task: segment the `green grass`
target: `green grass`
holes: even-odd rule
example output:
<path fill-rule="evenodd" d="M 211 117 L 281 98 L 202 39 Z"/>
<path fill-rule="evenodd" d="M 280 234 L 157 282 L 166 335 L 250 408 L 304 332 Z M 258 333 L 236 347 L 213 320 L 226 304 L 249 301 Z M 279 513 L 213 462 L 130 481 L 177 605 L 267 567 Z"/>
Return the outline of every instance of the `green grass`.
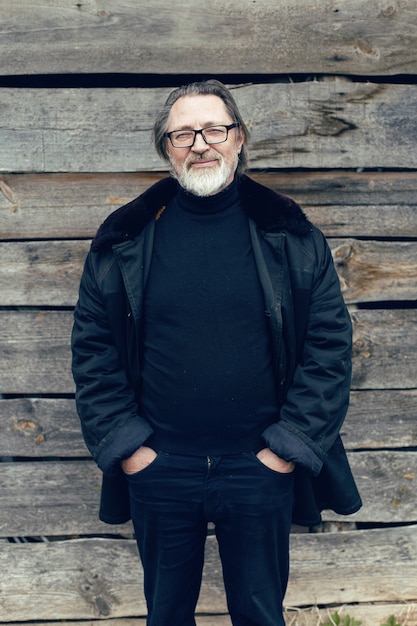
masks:
<path fill-rule="evenodd" d="M 357 620 L 349 615 L 342 617 L 337 612 L 330 616 L 330 622 L 326 622 L 321 625 L 323 626 L 361 626 L 362 622 Z M 394 616 L 390 616 L 387 621 L 380 626 L 400 626 Z"/>

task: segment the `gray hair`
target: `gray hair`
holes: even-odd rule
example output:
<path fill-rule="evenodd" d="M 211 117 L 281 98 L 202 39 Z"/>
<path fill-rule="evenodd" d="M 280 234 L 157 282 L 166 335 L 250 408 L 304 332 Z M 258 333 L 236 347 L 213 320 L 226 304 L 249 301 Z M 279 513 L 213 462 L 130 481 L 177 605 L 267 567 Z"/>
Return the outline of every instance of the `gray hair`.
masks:
<path fill-rule="evenodd" d="M 237 170 L 237 174 L 242 174 L 248 166 L 248 157 L 247 144 L 249 140 L 250 133 L 242 118 L 236 103 L 229 90 L 220 81 L 213 79 L 191 83 L 180 87 L 174 90 L 168 97 L 154 124 L 153 135 L 154 143 L 157 153 L 165 160 L 169 160 L 167 149 L 167 139 L 164 135 L 168 127 L 168 118 L 172 107 L 177 100 L 184 96 L 203 95 L 214 95 L 220 98 L 224 102 L 226 109 L 234 122 L 239 124 L 243 137 L 243 144 L 239 159 Z"/>

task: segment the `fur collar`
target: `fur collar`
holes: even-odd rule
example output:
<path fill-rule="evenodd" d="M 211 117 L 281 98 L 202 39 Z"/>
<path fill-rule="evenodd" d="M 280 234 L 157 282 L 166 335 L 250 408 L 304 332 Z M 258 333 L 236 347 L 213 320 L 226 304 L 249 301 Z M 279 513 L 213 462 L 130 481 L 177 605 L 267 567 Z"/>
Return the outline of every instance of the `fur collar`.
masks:
<path fill-rule="evenodd" d="M 110 214 L 100 227 L 92 243 L 92 250 L 97 251 L 105 247 L 133 239 L 140 233 L 151 220 L 156 218 L 161 208 L 166 205 L 175 194 L 177 189 L 177 182 L 170 176 L 153 185 L 139 197 Z M 311 231 L 311 224 L 297 203 L 285 196 L 281 195 L 243 175 L 239 180 L 239 192 L 243 206 L 248 216 L 263 230 L 267 232 L 276 232 L 287 231 L 300 235 L 305 235 Z"/>

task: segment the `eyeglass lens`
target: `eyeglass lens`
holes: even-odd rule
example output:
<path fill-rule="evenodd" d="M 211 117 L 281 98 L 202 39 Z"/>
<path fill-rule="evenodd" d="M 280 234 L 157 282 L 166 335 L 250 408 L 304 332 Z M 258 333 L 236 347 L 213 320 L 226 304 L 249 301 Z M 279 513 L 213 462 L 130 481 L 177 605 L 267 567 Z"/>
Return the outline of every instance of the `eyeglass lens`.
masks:
<path fill-rule="evenodd" d="M 189 130 L 175 131 L 170 133 L 170 138 L 175 148 L 176 147 L 189 147 L 193 145 L 197 134 L 201 134 L 207 144 L 211 144 L 220 143 L 226 141 L 228 136 L 228 130 L 226 126 L 213 126 L 198 130 Z"/>

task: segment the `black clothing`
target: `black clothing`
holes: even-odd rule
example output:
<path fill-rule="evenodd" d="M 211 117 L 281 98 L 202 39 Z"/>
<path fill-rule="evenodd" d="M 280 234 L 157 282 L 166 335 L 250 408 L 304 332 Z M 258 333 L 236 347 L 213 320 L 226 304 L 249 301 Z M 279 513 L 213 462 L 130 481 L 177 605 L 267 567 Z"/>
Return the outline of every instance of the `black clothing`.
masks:
<path fill-rule="evenodd" d="M 197 198 L 181 190 L 168 205 L 156 225 L 152 259 L 144 300 L 143 361 L 140 411 L 153 428 L 154 434 L 146 443 L 152 448 L 180 454 L 211 455 L 235 454 L 263 448 L 261 437 L 264 430 L 277 419 L 279 408 L 276 398 L 272 357 L 262 292 L 252 250 L 248 221 L 240 203 L 236 182 L 215 197 Z"/>
<path fill-rule="evenodd" d="M 289 564 L 289 539 L 294 477 L 293 473 L 281 474 L 268 468 L 251 453 L 212 458 L 171 455 L 163 452 L 145 469 L 128 477 L 131 498 L 132 516 L 139 550 L 144 569 L 144 586 L 148 609 L 148 626 L 170 625 L 195 626 L 194 611 L 200 587 L 208 520 L 214 523 L 221 560 L 229 613 L 235 626 L 286 626 L 282 614 L 282 604 L 287 585 Z"/>
<path fill-rule="evenodd" d="M 244 176 L 238 182 L 240 199 L 247 217 L 255 262 L 262 289 L 271 342 L 276 394 L 280 409 L 276 421 L 262 433 L 266 445 L 282 458 L 296 463 L 293 520 L 299 524 L 314 525 L 320 523 L 320 510 L 330 508 L 341 514 L 353 513 L 360 508 L 361 502 L 339 434 L 348 406 L 351 366 L 351 323 L 341 293 L 330 250 L 322 233 L 310 223 L 297 204 Z M 110 523 L 121 523 L 130 517 L 126 479 L 119 467 L 120 460 L 129 456 L 153 434 L 152 424 L 140 414 L 141 347 L 142 343 L 144 295 L 151 264 L 156 221 L 178 192 L 177 182 L 168 177 L 151 187 L 141 196 L 112 214 L 99 229 L 85 264 L 73 329 L 73 372 L 76 383 L 76 400 L 86 443 L 104 474 L 102 494 L 101 518 Z"/>

